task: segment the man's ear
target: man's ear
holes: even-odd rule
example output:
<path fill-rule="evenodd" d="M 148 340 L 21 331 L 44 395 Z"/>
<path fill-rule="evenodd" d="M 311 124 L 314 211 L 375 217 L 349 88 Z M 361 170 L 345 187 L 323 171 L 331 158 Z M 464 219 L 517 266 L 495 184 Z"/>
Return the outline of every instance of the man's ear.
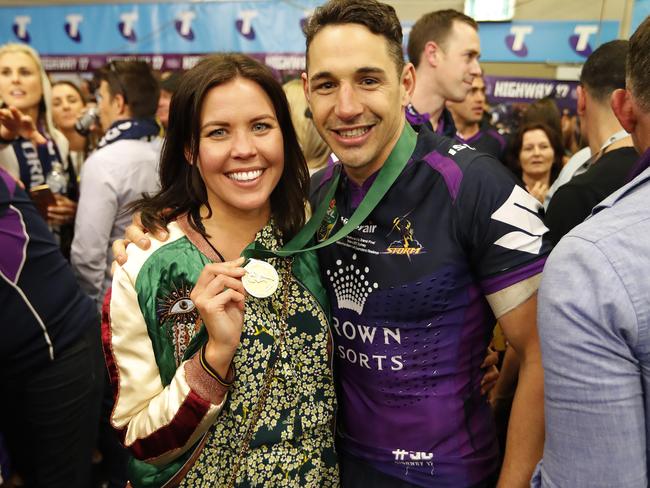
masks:
<path fill-rule="evenodd" d="M 308 77 L 306 72 L 301 73 L 301 77 L 303 85 L 303 89 L 307 103 L 310 103 L 309 86 Z"/>
<path fill-rule="evenodd" d="M 437 67 L 440 60 L 440 56 L 442 51 L 440 46 L 434 41 L 428 41 L 425 45 L 421 56 L 421 62 L 426 61 L 429 65 L 433 67 Z"/>
<path fill-rule="evenodd" d="M 612 93 L 610 101 L 613 112 L 621 125 L 630 135 L 636 127 L 637 121 L 637 117 L 635 111 L 634 102 L 629 91 L 625 89 L 617 89 Z"/>
<path fill-rule="evenodd" d="M 406 63 L 403 69 L 400 80 L 401 88 L 403 90 L 402 97 L 402 106 L 406 107 L 405 106 L 409 104 L 413 95 L 415 87 L 416 79 L 416 74 L 415 69 L 412 63 Z"/>
<path fill-rule="evenodd" d="M 583 86 L 578 85 L 576 93 L 577 93 L 577 115 L 584 116 L 587 103 L 586 98 L 586 91 Z"/>
<path fill-rule="evenodd" d="M 115 105 L 117 109 L 117 113 L 121 116 L 126 115 L 130 113 L 128 105 L 125 103 L 125 99 L 123 95 L 118 93 L 113 96 L 113 102 Z"/>

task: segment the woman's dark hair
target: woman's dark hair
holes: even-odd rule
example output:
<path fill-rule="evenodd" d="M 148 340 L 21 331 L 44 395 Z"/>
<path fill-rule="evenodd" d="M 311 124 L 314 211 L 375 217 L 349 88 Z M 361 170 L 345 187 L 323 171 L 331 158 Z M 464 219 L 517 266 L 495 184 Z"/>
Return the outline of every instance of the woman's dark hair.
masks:
<path fill-rule="evenodd" d="M 561 135 L 543 122 L 530 122 L 521 126 L 512 141 L 506 156 L 506 161 L 507 165 L 518 177 L 522 178 L 522 169 L 520 164 L 519 157 L 523 143 L 524 133 L 534 130 L 542 130 L 546 135 L 554 152 L 554 157 L 550 177 L 550 185 L 554 182 L 563 167 L 563 160 L 564 148 L 562 142 Z"/>
<path fill-rule="evenodd" d="M 86 105 L 87 101 L 80 89 L 74 82 L 67 80 L 62 80 L 52 83 L 52 89 L 56 86 L 64 85 L 69 87 L 73 89 L 79 96 L 83 104 Z"/>
<path fill-rule="evenodd" d="M 278 183 L 271 195 L 271 213 L 286 242 L 305 224 L 305 204 L 308 198 L 309 178 L 307 167 L 292 124 L 287 100 L 282 88 L 269 69 L 247 56 L 239 54 L 216 54 L 205 58 L 184 75 L 170 105 L 168 129 L 162 151 L 159 170 L 161 189 L 156 195 L 135 202 L 131 208 L 140 212 L 143 225 L 148 229 L 164 226 L 182 214 L 188 213 L 189 223 L 196 230 L 205 235 L 202 224 L 196 221 L 199 207 L 206 205 L 211 215 L 206 188 L 196 164 L 199 152 L 201 113 L 204 99 L 210 90 L 238 78 L 254 81 L 267 94 L 273 105 L 283 138 L 284 152 L 284 170 Z"/>

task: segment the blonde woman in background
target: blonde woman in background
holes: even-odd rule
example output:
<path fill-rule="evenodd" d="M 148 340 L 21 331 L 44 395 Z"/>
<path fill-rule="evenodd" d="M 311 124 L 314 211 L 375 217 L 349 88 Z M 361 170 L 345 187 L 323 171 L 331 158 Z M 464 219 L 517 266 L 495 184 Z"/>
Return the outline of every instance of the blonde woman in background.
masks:
<path fill-rule="evenodd" d="M 52 117 L 52 94 L 51 85 L 36 51 L 27 45 L 10 43 L 0 46 L 0 131 L 0 166 L 16 179 L 21 180 L 27 190 L 45 183 L 48 175 L 57 164 L 61 165 L 66 181 L 66 187 L 61 194 L 55 194 L 56 204 L 47 207 L 47 219 L 65 254 L 68 258 L 78 195 L 76 176 L 69 160 L 69 143 L 63 134 L 55 128 Z"/>
<path fill-rule="evenodd" d="M 291 113 L 291 118 L 297 134 L 298 140 L 307 162 L 310 175 L 312 175 L 319 170 L 326 166 L 331 153 L 330 149 L 320 136 L 315 127 L 304 94 L 302 82 L 299 78 L 288 82 L 283 85 L 283 89 L 288 99 Z"/>

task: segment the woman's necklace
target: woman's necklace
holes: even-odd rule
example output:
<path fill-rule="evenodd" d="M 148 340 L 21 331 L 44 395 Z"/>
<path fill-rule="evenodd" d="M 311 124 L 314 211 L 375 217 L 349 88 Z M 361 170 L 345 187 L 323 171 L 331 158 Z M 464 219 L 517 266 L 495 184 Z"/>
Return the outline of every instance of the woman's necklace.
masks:
<path fill-rule="evenodd" d="M 221 262 L 225 262 L 225 258 L 223 256 L 214 246 L 208 239 L 205 235 L 206 234 L 201 234 L 205 241 L 208 245 L 216 254 L 219 258 L 220 258 Z"/>
<path fill-rule="evenodd" d="M 219 258 L 223 262 L 227 261 L 223 256 L 209 240 L 206 235 L 206 231 L 201 219 L 199 210 L 191 212 L 193 213 L 194 220 L 199 228 L 201 235 L 207 244 L 214 252 Z"/>

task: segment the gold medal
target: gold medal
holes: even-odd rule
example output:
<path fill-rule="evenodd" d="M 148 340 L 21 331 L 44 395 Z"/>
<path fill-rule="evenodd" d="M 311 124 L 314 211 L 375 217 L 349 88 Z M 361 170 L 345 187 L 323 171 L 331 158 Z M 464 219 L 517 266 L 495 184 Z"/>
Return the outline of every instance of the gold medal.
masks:
<path fill-rule="evenodd" d="M 255 259 L 250 259 L 248 263 L 244 268 L 246 273 L 242 278 L 242 282 L 246 291 L 251 295 L 257 298 L 266 298 L 272 295 L 277 290 L 279 283 L 279 275 L 273 266 L 267 262 Z"/>

